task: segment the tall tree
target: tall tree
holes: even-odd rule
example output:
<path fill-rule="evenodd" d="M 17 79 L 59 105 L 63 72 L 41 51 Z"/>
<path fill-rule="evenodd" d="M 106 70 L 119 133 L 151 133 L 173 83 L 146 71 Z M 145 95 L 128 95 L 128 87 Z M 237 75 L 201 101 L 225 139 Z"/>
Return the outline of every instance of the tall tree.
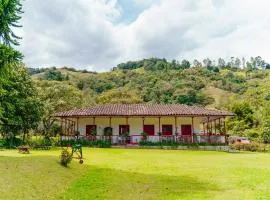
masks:
<path fill-rule="evenodd" d="M 219 66 L 222 70 L 226 65 L 226 63 L 224 59 L 223 58 L 219 58 L 218 61 L 218 68 Z"/>
<path fill-rule="evenodd" d="M 0 44 L 0 68 L 4 67 L 6 64 L 10 64 L 16 62 L 20 62 L 23 56 L 22 55 L 20 52 L 14 50 L 13 48 Z"/>
<path fill-rule="evenodd" d="M 188 60 L 184 59 L 183 61 L 182 59 L 181 66 L 183 69 L 187 69 L 190 68 L 190 62 Z"/>
<path fill-rule="evenodd" d="M 0 131 L 6 136 L 14 136 L 20 133 L 27 134 L 30 129 L 36 128 L 41 118 L 43 112 L 43 108 L 42 104 L 37 97 L 36 88 L 35 88 L 31 79 L 28 74 L 26 69 L 19 63 L 15 63 L 11 64 L 7 64 L 4 68 L 0 69 Z"/>
<path fill-rule="evenodd" d="M 39 97 L 44 104 L 45 110 L 45 112 L 42 119 L 44 135 L 48 136 L 50 135 L 48 135 L 55 121 L 54 115 L 55 113 L 76 108 L 81 106 L 82 102 L 82 94 L 80 90 L 69 84 L 57 81 L 39 81 L 38 83 L 37 81 L 38 95 Z"/>
<path fill-rule="evenodd" d="M 22 39 L 20 37 L 16 35 L 12 29 L 13 28 L 17 28 L 22 26 L 20 24 L 19 26 L 19 21 L 21 18 L 21 14 L 23 13 L 22 9 L 22 5 L 19 0 L 0 0 L 0 43 L 10 46 L 11 44 L 15 45 L 19 45 L 18 39 Z"/>

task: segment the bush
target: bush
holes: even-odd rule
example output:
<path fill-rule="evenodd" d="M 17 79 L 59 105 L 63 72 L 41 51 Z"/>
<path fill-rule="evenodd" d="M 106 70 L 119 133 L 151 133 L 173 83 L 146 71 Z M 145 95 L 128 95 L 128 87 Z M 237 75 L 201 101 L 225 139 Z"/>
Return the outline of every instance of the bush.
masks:
<path fill-rule="evenodd" d="M 27 143 L 28 143 L 30 147 L 35 148 L 45 146 L 53 146 L 53 139 L 49 138 L 43 138 L 41 139 L 36 139 L 38 140 L 32 139 L 27 141 Z"/>
<path fill-rule="evenodd" d="M 15 148 L 23 144 L 23 143 L 22 139 L 16 137 L 13 137 L 9 138 L 4 138 L 0 140 L 0 146 L 7 148 Z"/>
<path fill-rule="evenodd" d="M 60 164 L 65 167 L 69 166 L 68 165 L 72 160 L 72 155 L 67 149 L 63 149 L 60 156 Z"/>
<path fill-rule="evenodd" d="M 56 144 L 59 146 L 72 146 L 76 144 L 81 144 L 83 146 L 93 147 L 104 148 L 110 148 L 111 146 L 111 141 L 109 140 L 100 140 L 92 141 L 81 139 L 77 140 L 61 140 Z"/>
<path fill-rule="evenodd" d="M 270 145 L 265 144 L 261 143 L 254 142 L 247 144 L 239 143 L 235 143 L 230 145 L 230 148 L 241 151 L 245 151 L 258 152 L 270 152 Z"/>

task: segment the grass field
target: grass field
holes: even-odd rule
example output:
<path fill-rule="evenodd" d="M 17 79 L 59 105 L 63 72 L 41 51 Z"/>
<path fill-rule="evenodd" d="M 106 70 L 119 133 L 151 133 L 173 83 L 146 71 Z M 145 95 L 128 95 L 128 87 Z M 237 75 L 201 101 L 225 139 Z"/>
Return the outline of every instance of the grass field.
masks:
<path fill-rule="evenodd" d="M 256 153 L 232 153 L 189 151 L 149 150 L 109 149 L 94 149 L 84 148 L 85 162 L 82 166 L 77 161 L 73 161 L 69 168 L 61 167 L 58 163 L 60 150 L 42 151 L 31 151 L 31 154 L 25 155 L 18 154 L 17 151 L 0 151 L 0 199 L 71 199 L 75 200 L 80 199 L 126 199 L 130 200 L 135 199 L 241 199 L 270 199 L 270 154 Z"/>

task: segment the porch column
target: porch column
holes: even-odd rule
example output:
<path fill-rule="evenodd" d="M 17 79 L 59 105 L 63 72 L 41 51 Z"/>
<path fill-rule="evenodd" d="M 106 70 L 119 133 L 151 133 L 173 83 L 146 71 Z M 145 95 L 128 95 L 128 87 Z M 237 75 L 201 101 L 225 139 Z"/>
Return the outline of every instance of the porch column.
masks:
<path fill-rule="evenodd" d="M 161 132 L 160 123 L 161 116 L 160 118 L 159 116 L 159 134 Z"/>
<path fill-rule="evenodd" d="M 194 117 L 192 117 L 192 131 L 191 140 L 193 144 L 194 141 Z"/>
<path fill-rule="evenodd" d="M 213 134 L 213 121 L 210 122 L 211 128 L 211 134 Z"/>
<path fill-rule="evenodd" d="M 223 118 L 224 131 L 225 139 L 225 143 L 228 144 L 228 140 L 226 128 L 226 117 Z"/>
<path fill-rule="evenodd" d="M 209 129 L 208 125 L 209 127 L 209 116 L 207 119 L 207 128 L 208 140 L 209 144 L 210 142 L 210 138 Z"/>
<path fill-rule="evenodd" d="M 224 116 L 224 122 L 223 120 L 224 126 L 224 133 L 226 136 L 226 118 Z"/>
<path fill-rule="evenodd" d="M 109 127 L 111 127 L 111 117 L 109 117 Z"/>
<path fill-rule="evenodd" d="M 145 117 L 142 117 L 142 127 L 143 125 L 142 129 L 143 131 L 141 132 L 144 132 L 145 119 Z"/>
<path fill-rule="evenodd" d="M 205 135 L 205 125 L 203 121 L 203 132 Z"/>
<path fill-rule="evenodd" d="M 216 118 L 214 121 L 215 130 L 215 134 L 217 134 L 216 123 Z"/>
<path fill-rule="evenodd" d="M 63 118 L 61 116 L 61 123 L 60 121 L 61 125 L 61 130 L 63 133 Z"/>
<path fill-rule="evenodd" d="M 178 131 L 177 128 L 178 130 L 177 125 L 177 116 L 175 116 L 175 133 L 178 133 Z"/>
<path fill-rule="evenodd" d="M 219 133 L 220 135 L 222 131 L 221 130 L 221 118 L 219 118 Z"/>
<path fill-rule="evenodd" d="M 77 116 L 77 134 L 79 131 L 79 118 Z"/>

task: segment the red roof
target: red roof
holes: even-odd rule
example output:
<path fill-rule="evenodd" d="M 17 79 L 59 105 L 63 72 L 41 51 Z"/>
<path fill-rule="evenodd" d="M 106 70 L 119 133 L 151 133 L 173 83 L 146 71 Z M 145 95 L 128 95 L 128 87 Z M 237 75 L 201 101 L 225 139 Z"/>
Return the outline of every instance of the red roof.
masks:
<path fill-rule="evenodd" d="M 233 116 L 234 114 L 230 112 L 221 111 L 217 110 L 207 109 L 203 107 L 195 106 L 191 106 L 180 104 L 106 104 L 104 105 L 98 105 L 88 108 L 80 109 L 76 109 L 55 114 L 55 117 L 68 117 L 91 116 Z"/>

